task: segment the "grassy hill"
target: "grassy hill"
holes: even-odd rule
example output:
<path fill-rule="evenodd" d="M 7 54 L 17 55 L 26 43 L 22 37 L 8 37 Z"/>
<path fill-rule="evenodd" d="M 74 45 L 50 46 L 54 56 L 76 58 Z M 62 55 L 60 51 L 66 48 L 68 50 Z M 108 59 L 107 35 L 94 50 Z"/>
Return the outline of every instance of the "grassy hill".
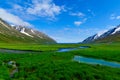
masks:
<path fill-rule="evenodd" d="M 40 44 L 48 43 L 46 44 L 52 43 L 56 43 L 56 41 L 44 34 L 38 31 L 36 32 L 38 33 L 34 33 L 34 36 L 33 34 L 31 38 L 30 36 L 24 34 L 17 30 L 13 27 L 11 26 L 1 19 L 0 20 L 0 42 L 3 43 L 40 43 L 38 44 L 42 43 Z M 40 37 L 35 36 L 39 33 L 40 35 L 39 34 Z M 30 28 L 25 28 L 25 27 L 23 28 L 28 29 Z M 41 37 L 43 38 L 40 38 Z"/>

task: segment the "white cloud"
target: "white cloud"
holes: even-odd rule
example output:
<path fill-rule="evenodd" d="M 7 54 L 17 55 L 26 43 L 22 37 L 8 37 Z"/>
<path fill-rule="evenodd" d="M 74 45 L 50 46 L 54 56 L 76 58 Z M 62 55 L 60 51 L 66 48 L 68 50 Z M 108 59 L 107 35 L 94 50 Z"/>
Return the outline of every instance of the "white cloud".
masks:
<path fill-rule="evenodd" d="M 23 8 L 23 7 L 17 4 L 15 4 L 14 3 L 13 8 L 17 10 L 21 10 L 22 12 Z"/>
<path fill-rule="evenodd" d="M 87 18 L 85 18 L 81 21 L 74 21 L 74 25 L 76 26 L 80 26 L 82 24 L 86 22 Z"/>
<path fill-rule="evenodd" d="M 76 26 L 80 26 L 83 22 L 79 21 L 75 21 L 74 23 Z"/>
<path fill-rule="evenodd" d="M 88 11 L 92 16 L 96 16 L 94 12 L 90 9 L 88 9 Z"/>
<path fill-rule="evenodd" d="M 110 17 L 111 20 L 119 20 L 120 18 L 120 16 L 119 15 L 111 14 Z"/>
<path fill-rule="evenodd" d="M 116 19 L 120 19 L 120 16 L 117 16 Z"/>
<path fill-rule="evenodd" d="M 85 18 L 84 17 L 83 22 L 85 22 L 89 19 L 87 18 Z"/>
<path fill-rule="evenodd" d="M 86 15 L 81 12 L 77 12 L 79 13 L 70 13 L 70 15 L 80 17 L 84 17 Z"/>
<path fill-rule="evenodd" d="M 72 30 L 69 28 L 65 27 L 64 30 L 67 31 Z"/>
<path fill-rule="evenodd" d="M 6 9 L 0 8 L 0 18 L 1 18 L 6 21 L 12 24 L 16 25 L 27 26 L 31 27 L 32 25 L 27 22 L 24 21 L 17 16 L 10 13 L 5 10 Z"/>
<path fill-rule="evenodd" d="M 42 17 L 49 20 L 55 20 L 57 15 L 58 15 L 62 12 L 63 12 L 67 11 L 65 10 L 65 6 L 64 5 L 60 6 L 54 3 L 53 0 L 28 0 L 23 2 L 22 1 L 22 5 L 15 3 L 17 4 L 12 4 L 11 7 L 12 5 L 12 9 L 9 9 L 9 11 L 14 13 L 18 15 L 20 14 L 21 15 L 19 16 L 24 18 L 24 16 L 26 20 L 32 20 L 37 19 Z"/>
<path fill-rule="evenodd" d="M 27 14 L 28 12 L 29 14 L 38 16 L 45 17 L 55 18 L 56 15 L 60 14 L 63 8 L 63 6 L 59 6 L 52 2 L 54 1 L 51 0 L 32 0 L 32 6 L 31 6 L 26 9 L 27 10 Z"/>

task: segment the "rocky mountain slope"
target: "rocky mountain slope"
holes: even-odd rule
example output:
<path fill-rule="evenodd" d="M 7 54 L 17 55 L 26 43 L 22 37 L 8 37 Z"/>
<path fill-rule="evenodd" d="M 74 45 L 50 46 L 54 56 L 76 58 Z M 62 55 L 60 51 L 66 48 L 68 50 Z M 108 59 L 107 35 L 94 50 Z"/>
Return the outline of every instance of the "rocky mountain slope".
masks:
<path fill-rule="evenodd" d="M 120 42 L 120 25 L 118 25 L 118 26 L 114 28 L 109 30 L 106 32 L 102 34 L 96 34 L 92 36 L 89 37 L 83 41 L 83 43 L 87 43 L 96 42 L 106 42 L 104 43 L 109 42 Z"/>
<path fill-rule="evenodd" d="M 47 44 L 51 43 L 55 43 L 57 42 L 45 34 L 36 30 L 26 27 L 22 26 L 11 26 L 3 20 L 1 18 L 0 20 L 0 42 L 16 43 L 38 43 L 43 44 L 47 43 Z"/>

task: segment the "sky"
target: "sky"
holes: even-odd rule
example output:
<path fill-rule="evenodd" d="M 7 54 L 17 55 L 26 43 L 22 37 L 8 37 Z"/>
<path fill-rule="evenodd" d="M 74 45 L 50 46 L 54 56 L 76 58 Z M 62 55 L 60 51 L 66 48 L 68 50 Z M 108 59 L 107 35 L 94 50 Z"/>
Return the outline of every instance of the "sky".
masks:
<path fill-rule="evenodd" d="M 59 43 L 75 43 L 80 42 L 87 38 L 88 37 L 97 33 L 101 33 L 100 34 L 120 24 L 120 0 L 0 0 L 0 18 L 4 19 L 4 20 L 13 25 L 18 25 L 25 26 L 29 27 L 34 28 L 46 34 L 54 39 Z"/>

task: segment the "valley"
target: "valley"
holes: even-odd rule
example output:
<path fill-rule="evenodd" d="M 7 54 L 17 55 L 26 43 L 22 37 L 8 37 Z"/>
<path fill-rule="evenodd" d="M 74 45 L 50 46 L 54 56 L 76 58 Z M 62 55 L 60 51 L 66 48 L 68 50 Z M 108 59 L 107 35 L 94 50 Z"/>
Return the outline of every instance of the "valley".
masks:
<path fill-rule="evenodd" d="M 119 75 L 120 75 L 119 69 L 120 70 L 119 66 L 120 62 L 120 46 L 119 39 L 118 37 L 118 41 L 112 42 L 106 39 L 107 38 L 109 39 L 110 36 L 115 36 L 110 34 L 113 33 L 119 36 L 119 26 L 103 34 L 106 37 L 100 38 L 96 35 L 88 38 L 81 43 L 57 43 L 56 41 L 45 34 L 41 32 L 34 29 L 23 26 L 18 26 L 12 25 L 12 26 L 5 22 L 4 20 L 0 19 L 0 80 L 118 80 L 120 79 Z M 112 37 L 110 38 L 114 39 L 116 38 Z M 90 60 L 91 61 L 93 62 L 91 64 Z M 97 40 L 99 41 L 101 42 L 97 42 Z M 106 41 L 103 40 L 105 39 Z"/>
<path fill-rule="evenodd" d="M 0 80 L 120 80 L 120 0 L 0 0 Z"/>
<path fill-rule="evenodd" d="M 30 44 L 10 44 L 2 43 L 0 47 L 0 48 L 18 50 L 32 50 L 31 52 L 21 53 L 17 54 L 13 52 L 11 53 L 0 52 L 0 62 L 1 64 L 0 69 L 0 73 L 3 75 L 0 75 L 0 79 L 6 80 L 10 79 L 8 80 L 54 80 L 52 79 L 59 80 L 80 80 L 78 79 L 85 80 L 118 80 L 120 79 L 119 74 L 119 72 L 120 68 L 116 68 L 102 65 L 97 64 L 95 65 L 73 61 L 74 56 L 82 56 L 90 58 L 101 59 L 108 61 L 117 62 L 119 63 L 120 61 L 120 51 L 119 49 L 120 45 L 119 43 L 107 44 L 108 43 L 100 44 L 57 44 L 47 45 L 31 44 L 31 47 Z M 18 72 L 14 73 L 14 75 L 11 79 L 10 75 L 10 73 L 9 71 L 13 68 L 6 64 L 10 61 L 15 61 L 17 66 Z M 77 49 L 74 50 L 62 52 L 56 52 L 57 50 L 62 49 L 68 49 L 78 48 Z M 79 48 L 81 46 L 89 46 L 89 48 Z M 42 51 L 43 52 L 40 52 L 38 51 Z M 37 51 L 37 52 L 33 52 L 36 51 Z"/>

